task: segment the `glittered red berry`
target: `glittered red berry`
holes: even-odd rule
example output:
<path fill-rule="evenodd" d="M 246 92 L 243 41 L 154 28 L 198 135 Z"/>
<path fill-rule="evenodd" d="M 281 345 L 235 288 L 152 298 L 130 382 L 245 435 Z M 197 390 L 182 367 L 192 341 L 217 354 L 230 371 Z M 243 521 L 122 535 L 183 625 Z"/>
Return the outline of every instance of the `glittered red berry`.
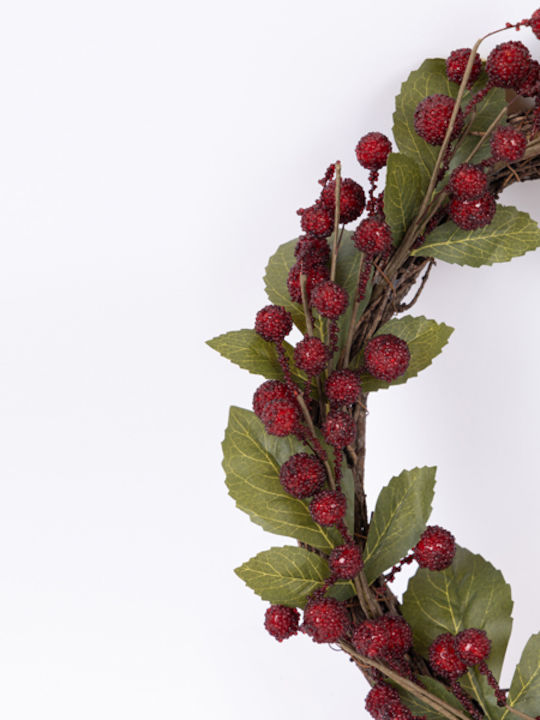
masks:
<path fill-rule="evenodd" d="M 280 342 L 289 334 L 292 329 L 292 318 L 289 312 L 281 306 L 269 305 L 258 311 L 255 322 L 255 331 L 267 341 Z"/>
<path fill-rule="evenodd" d="M 357 249 L 368 255 L 373 255 L 381 253 L 386 253 L 392 248 L 392 235 L 389 225 L 383 220 L 376 217 L 371 217 L 363 220 L 353 234 L 352 239 Z"/>
<path fill-rule="evenodd" d="M 348 625 L 348 616 L 345 607 L 339 602 L 333 598 L 328 597 L 318 598 L 317 597 L 307 602 L 304 612 L 303 624 L 302 629 L 307 634 L 317 643 L 330 643 L 335 642 L 341 638 L 346 632 Z"/>
<path fill-rule="evenodd" d="M 336 410 L 332 410 L 328 415 L 323 425 L 322 429 L 325 440 L 328 444 L 338 448 L 343 448 L 352 443 L 355 436 L 355 424 L 353 418 L 344 411 Z"/>
<path fill-rule="evenodd" d="M 265 620 L 264 624 L 267 631 L 280 642 L 292 636 L 297 634 L 299 625 L 300 615 L 297 609 L 281 605 L 272 605 L 265 611 Z"/>
<path fill-rule="evenodd" d="M 468 666 L 473 666 L 487 659 L 491 648 L 491 643 L 485 631 L 475 628 L 472 628 L 459 632 L 456 638 L 456 645 L 458 654 L 461 660 Z"/>
<path fill-rule="evenodd" d="M 342 181 L 340 189 L 340 223 L 348 223 L 357 219 L 363 212 L 365 205 L 365 195 L 361 186 L 351 178 L 347 178 Z M 335 211 L 335 197 L 336 185 L 334 180 L 325 185 L 321 193 L 321 199 L 323 207 L 333 216 Z"/>
<path fill-rule="evenodd" d="M 317 265 L 323 264 L 327 262 L 330 256 L 330 249 L 327 240 L 308 235 L 304 235 L 298 238 L 294 253 L 298 260 L 303 262 L 305 268 L 311 268 Z"/>
<path fill-rule="evenodd" d="M 346 512 L 347 506 L 345 495 L 339 491 L 326 490 L 319 493 L 312 500 L 310 506 L 310 512 L 313 519 L 321 526 L 328 526 L 333 525 L 342 520 Z"/>
<path fill-rule="evenodd" d="M 350 543 L 336 547 L 331 551 L 329 559 L 329 566 L 332 573 L 338 577 L 344 579 L 352 579 L 359 573 L 363 566 L 363 558 L 360 550 L 354 543 Z"/>
<path fill-rule="evenodd" d="M 524 79 L 521 82 L 518 88 L 516 88 L 516 92 L 523 97 L 533 97 L 539 94 L 540 90 L 540 63 L 533 59 L 530 64 L 528 72 Z"/>
<path fill-rule="evenodd" d="M 326 367 L 329 359 L 327 346 L 319 339 L 315 337 L 306 337 L 295 346 L 294 355 L 294 362 L 299 369 L 303 370 L 310 376 L 315 376 L 321 373 Z"/>
<path fill-rule="evenodd" d="M 311 295 L 312 289 L 321 282 L 329 278 L 329 269 L 324 265 L 320 264 L 310 267 L 304 268 L 306 276 L 306 293 L 308 301 Z M 293 302 L 302 303 L 302 298 L 300 280 L 300 272 L 301 268 L 299 262 L 291 267 L 287 281 L 287 285 L 290 296 Z"/>
<path fill-rule="evenodd" d="M 457 653 L 456 638 L 449 633 L 445 633 L 438 636 L 432 644 L 429 650 L 429 662 L 435 673 L 445 678 L 452 680 L 456 679 L 466 672 L 467 667 L 459 657 Z"/>
<path fill-rule="evenodd" d="M 426 528 L 414 550 L 415 558 L 420 567 L 435 571 L 444 570 L 450 566 L 454 557 L 456 548 L 454 536 L 447 530 L 439 526 L 435 525 Z"/>
<path fill-rule="evenodd" d="M 321 489 L 326 479 L 326 472 L 324 467 L 318 458 L 313 455 L 305 453 L 299 453 L 292 456 L 281 466 L 280 473 L 280 480 L 283 487 L 289 494 L 297 498 L 301 499 L 312 496 Z"/>
<path fill-rule="evenodd" d="M 361 388 L 360 380 L 356 372 L 349 370 L 335 370 L 329 376 L 326 382 L 325 388 L 326 394 L 331 404 L 337 406 L 350 405 L 356 402 L 360 396 Z"/>
<path fill-rule="evenodd" d="M 530 19 L 530 26 L 533 32 L 538 39 L 540 39 L 540 8 L 533 13 Z"/>
<path fill-rule="evenodd" d="M 386 165 L 388 156 L 392 149 L 391 141 L 383 134 L 379 132 L 370 132 L 363 136 L 358 143 L 356 147 L 356 154 L 358 161 L 362 167 L 372 171 L 378 171 Z"/>
<path fill-rule="evenodd" d="M 458 197 L 454 197 L 449 204 L 449 214 L 452 221 L 461 228 L 465 230 L 475 230 L 490 224 L 496 212 L 496 204 L 494 196 L 487 191 L 485 194 L 474 200 L 463 200 Z"/>
<path fill-rule="evenodd" d="M 515 162 L 519 160 L 523 157 L 527 144 L 527 138 L 522 132 L 510 126 L 496 128 L 492 136 L 490 142 L 492 154 L 495 160 L 507 162 Z"/>
<path fill-rule="evenodd" d="M 401 703 L 399 693 L 387 683 L 380 681 L 372 688 L 366 697 L 365 704 L 366 709 L 372 716 L 376 720 L 388 720 L 388 709 Z"/>
<path fill-rule="evenodd" d="M 304 231 L 309 234 L 321 238 L 325 238 L 329 236 L 333 229 L 333 217 L 320 205 L 315 205 L 297 212 L 301 215 L 301 226 Z"/>
<path fill-rule="evenodd" d="M 415 111 L 414 120 L 415 129 L 418 135 L 431 145 L 442 145 L 448 128 L 455 104 L 454 99 L 448 96 L 440 94 L 434 94 L 426 98 L 419 103 Z M 457 114 L 455 122 L 450 139 L 455 139 L 459 134 L 463 128 L 464 120 L 463 114 L 460 108 Z"/>
<path fill-rule="evenodd" d="M 283 437 L 293 433 L 298 429 L 300 422 L 300 412 L 296 402 L 286 398 L 273 400 L 267 403 L 264 407 L 261 414 L 261 419 L 268 434 Z"/>
<path fill-rule="evenodd" d="M 487 177 L 484 171 L 481 167 L 468 163 L 463 163 L 454 169 L 450 177 L 448 185 L 448 190 L 457 197 L 462 200 L 474 200 L 485 194 L 488 188 L 488 182 Z"/>
<path fill-rule="evenodd" d="M 368 341 L 365 348 L 364 357 L 364 361 L 367 372 L 378 379 L 390 382 L 404 374 L 408 367 L 410 359 L 410 352 L 407 343 L 403 340 L 391 334 L 384 334 L 375 337 Z"/>
<path fill-rule="evenodd" d="M 396 658 L 402 657 L 412 647 L 412 631 L 407 622 L 401 616 L 391 616 L 387 615 L 373 620 L 367 620 L 361 623 L 356 629 L 353 636 L 353 644 L 361 654 L 373 659 L 377 658 L 381 659 Z"/>
<path fill-rule="evenodd" d="M 460 84 L 463 78 L 468 61 L 469 61 L 471 50 L 470 48 L 461 48 L 452 51 L 446 62 L 446 73 L 448 78 L 454 82 Z M 482 68 L 480 56 L 476 52 L 468 84 L 472 84 L 480 75 Z"/>
<path fill-rule="evenodd" d="M 490 81 L 495 87 L 506 88 L 517 88 L 527 75 L 531 59 L 530 53 L 527 47 L 521 41 L 508 41 L 498 45 L 492 50 L 488 56 L 486 64 L 486 70 Z"/>
<path fill-rule="evenodd" d="M 348 300 L 347 292 L 336 283 L 330 280 L 327 280 L 320 283 L 313 288 L 311 295 L 311 302 L 314 308 L 318 311 L 320 315 L 329 319 L 335 320 L 343 314 L 347 308 Z"/>
<path fill-rule="evenodd" d="M 261 418 L 262 412 L 267 403 L 279 399 L 285 399 L 294 400 L 294 396 L 292 392 L 285 383 L 277 380 L 268 380 L 258 387 L 253 397 L 253 409 L 257 417 Z"/>

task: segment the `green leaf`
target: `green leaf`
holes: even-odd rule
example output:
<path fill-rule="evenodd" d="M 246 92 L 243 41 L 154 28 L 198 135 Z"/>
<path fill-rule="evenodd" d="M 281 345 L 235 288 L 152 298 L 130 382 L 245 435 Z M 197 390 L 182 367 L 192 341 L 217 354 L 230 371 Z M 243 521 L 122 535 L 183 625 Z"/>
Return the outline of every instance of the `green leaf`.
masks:
<path fill-rule="evenodd" d="M 300 304 L 293 302 L 290 297 L 287 286 L 287 280 L 290 269 L 295 264 L 296 260 L 294 253 L 297 239 L 294 239 L 279 246 L 276 252 L 270 257 L 264 278 L 266 292 L 269 299 L 273 304 L 279 305 L 285 307 L 291 314 L 295 325 L 304 333 L 306 328 L 303 310 Z"/>
<path fill-rule="evenodd" d="M 403 154 L 391 153 L 388 158 L 386 184 L 384 194 L 384 208 L 386 219 L 391 228 L 395 244 L 400 242 L 407 229 L 419 210 L 423 196 L 423 187 L 422 176 L 415 160 Z"/>
<path fill-rule="evenodd" d="M 508 261 L 540 246 L 540 229 L 537 224 L 528 214 L 510 206 L 497 205 L 495 216 L 489 225 L 474 231 L 462 230 L 451 221 L 442 224 L 431 233 L 423 245 L 411 253 L 423 257 L 434 257 L 450 263 L 475 267 Z"/>
<path fill-rule="evenodd" d="M 422 700 L 412 693 L 407 691 L 393 683 L 390 683 L 398 690 L 401 697 L 413 714 L 417 717 L 421 717 L 425 716 L 427 720 L 440 720 L 443 716 Z M 444 684 L 429 676 L 420 675 L 419 679 L 425 688 L 428 691 L 451 706 L 463 712 L 463 708 L 461 704 Z"/>
<path fill-rule="evenodd" d="M 523 651 L 520 661 L 517 666 L 512 681 L 508 697 L 508 704 L 522 712 L 534 717 L 538 715 L 540 710 L 540 632 L 530 637 Z M 507 718 L 514 717 L 506 708 L 502 717 Z"/>
<path fill-rule="evenodd" d="M 292 454 L 305 451 L 303 444 L 291 435 L 284 438 L 268 435 L 259 419 L 250 411 L 232 406 L 223 444 L 223 466 L 226 473 L 226 484 L 239 509 L 247 513 L 252 521 L 270 532 L 291 537 L 327 552 L 343 542 L 341 536 L 335 528 L 323 528 L 313 521 L 309 512 L 309 502 L 297 499 L 286 493 L 279 480 L 280 467 Z M 353 488 L 352 474 L 347 468 L 344 472 L 343 488 L 350 505 Z M 351 528 L 350 509 L 347 520 Z"/>
<path fill-rule="evenodd" d="M 364 392 L 370 392 L 395 386 L 404 383 L 411 378 L 416 377 L 420 371 L 428 367 L 432 361 L 443 349 L 453 331 L 448 325 L 431 320 L 424 317 L 403 316 L 391 320 L 381 327 L 377 334 L 392 334 L 406 341 L 408 344 L 411 357 L 407 371 L 400 377 L 390 383 L 376 379 L 369 375 L 363 375 L 361 379 Z M 356 356 L 352 367 L 361 368 L 363 361 L 362 356 Z"/>
<path fill-rule="evenodd" d="M 402 614 L 412 628 L 415 648 L 423 655 L 427 655 L 430 645 L 439 634 L 448 632 L 454 635 L 467 628 L 484 629 L 491 641 L 491 650 L 488 660 L 489 666 L 495 676 L 499 676 L 512 625 L 512 602 L 510 588 L 499 571 L 483 558 L 459 546 L 452 565 L 444 571 L 432 571 L 420 568 L 410 582 L 403 598 Z M 473 668 L 460 682 L 462 686 L 482 707 L 489 717 L 498 717 L 494 703 L 493 693 L 486 680 L 477 670 Z"/>
<path fill-rule="evenodd" d="M 424 467 L 402 472 L 399 476 L 391 479 L 388 485 L 381 490 L 371 521 L 364 553 L 364 568 L 368 583 L 374 582 L 381 573 L 389 568 L 405 556 L 418 541 L 425 527 L 430 514 L 435 482 L 436 467 Z"/>
<path fill-rule="evenodd" d="M 264 600 L 274 603 L 297 607 L 304 607 L 307 597 L 323 584 L 330 574 L 327 561 L 318 555 L 303 548 L 291 546 L 275 547 L 258 554 L 235 570 L 236 574 L 257 594 Z M 344 581 L 335 584 L 329 594 L 343 601 L 354 595 L 355 591 L 351 581 Z"/>

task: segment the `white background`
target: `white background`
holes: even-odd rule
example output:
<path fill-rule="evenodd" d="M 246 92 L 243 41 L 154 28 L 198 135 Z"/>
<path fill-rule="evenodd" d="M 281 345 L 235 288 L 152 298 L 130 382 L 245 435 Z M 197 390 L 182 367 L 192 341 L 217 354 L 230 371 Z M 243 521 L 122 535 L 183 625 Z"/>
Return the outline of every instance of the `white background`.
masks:
<path fill-rule="evenodd" d="M 362 715 L 366 684 L 344 657 L 301 636 L 279 645 L 262 630 L 263 604 L 231 571 L 258 551 L 287 540 L 267 535 L 236 510 L 223 485 L 220 445 L 230 403 L 248 407 L 259 380 L 223 360 L 202 342 L 226 330 L 248 327 L 265 300 L 261 278 L 269 254 L 299 232 L 296 209 L 312 202 L 327 164 L 340 157 L 346 174 L 365 181 L 352 152 L 360 136 L 372 129 L 390 133 L 393 99 L 403 79 L 427 56 L 444 56 L 504 22 L 530 16 L 535 2 L 498 0 L 436 2 L 281 0 L 183 3 L 159 1 L 5 2 L 0 12 L 0 488 L 0 715 L 7 719 L 218 718 L 236 720 Z M 425 463 L 440 466 L 433 520 L 452 529 L 460 543 L 488 557 L 513 585 L 516 618 L 503 685 L 529 634 L 540 629 L 538 602 L 538 455 L 540 255 L 536 253 L 490 269 L 472 270 L 439 264 L 416 311 L 456 327 L 449 346 L 421 378 L 372 398 L 369 422 L 368 489 L 371 500 L 393 473 Z M 509 189 L 502 200 L 540 217 L 539 184 Z M 540 44 L 527 30 L 522 33 L 538 58 Z"/>

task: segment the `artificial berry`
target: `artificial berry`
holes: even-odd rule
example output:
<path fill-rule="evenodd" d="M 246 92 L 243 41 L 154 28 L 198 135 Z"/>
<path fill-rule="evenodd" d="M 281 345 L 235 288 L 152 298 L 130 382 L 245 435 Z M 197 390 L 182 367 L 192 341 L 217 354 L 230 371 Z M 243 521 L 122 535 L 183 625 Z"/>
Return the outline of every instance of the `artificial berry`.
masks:
<path fill-rule="evenodd" d="M 319 374 L 326 368 L 328 361 L 328 350 L 326 345 L 319 339 L 315 337 L 306 337 L 295 346 L 294 355 L 294 360 L 296 365 L 299 369 L 303 370 L 310 376 L 315 376 Z"/>
<path fill-rule="evenodd" d="M 520 86 L 515 90 L 518 94 L 524 97 L 535 97 L 540 91 L 540 64 L 535 60 L 531 60 L 528 72 L 524 79 L 521 82 Z"/>
<path fill-rule="evenodd" d="M 461 48 L 452 51 L 446 62 L 446 73 L 448 78 L 454 82 L 460 84 L 463 78 L 468 61 L 469 61 L 471 50 L 470 48 Z M 471 85 L 480 75 L 482 68 L 480 56 L 476 53 L 473 63 L 468 84 Z"/>
<path fill-rule="evenodd" d="M 408 367 L 410 359 L 410 352 L 407 343 L 403 340 L 391 334 L 384 334 L 375 337 L 368 341 L 365 348 L 364 359 L 366 370 L 375 378 L 389 382 L 394 380 L 404 374 Z"/>
<path fill-rule="evenodd" d="M 526 76 L 528 72 L 531 59 L 530 53 L 527 47 L 521 41 L 507 41 L 496 46 L 490 53 L 487 59 L 486 68 L 491 84 L 496 87 L 505 88 L 518 88 L 520 84 Z"/>
<path fill-rule="evenodd" d="M 527 138 L 522 132 L 510 126 L 506 126 L 497 128 L 492 135 L 490 143 L 493 157 L 496 161 L 515 162 L 522 158 L 527 146 Z"/>
<path fill-rule="evenodd" d="M 310 512 L 313 520 L 322 526 L 328 526 L 333 525 L 342 520 L 346 512 L 347 504 L 345 495 L 339 491 L 326 490 L 319 493 L 312 500 L 310 506 Z"/>
<path fill-rule="evenodd" d="M 441 676 L 452 680 L 456 679 L 465 673 L 467 668 L 457 653 L 456 638 L 449 633 L 445 633 L 438 636 L 433 642 L 429 650 L 429 662 L 434 671 Z"/>
<path fill-rule="evenodd" d="M 344 223 L 348 223 L 357 219 L 362 213 L 365 206 L 365 195 L 361 186 L 351 178 L 347 178 L 342 181 L 340 189 L 340 215 L 339 222 Z M 321 199 L 323 207 L 333 216 L 335 211 L 335 197 L 336 185 L 335 181 L 330 181 L 323 189 L 321 193 Z"/>
<path fill-rule="evenodd" d="M 272 435 L 283 437 L 293 433 L 298 429 L 300 422 L 300 413 L 296 402 L 287 398 L 283 398 L 270 401 L 264 407 L 261 414 L 261 419 L 265 426 L 267 432 Z"/>
<path fill-rule="evenodd" d="M 280 642 L 292 636 L 297 634 L 299 625 L 300 615 L 297 609 L 281 605 L 272 605 L 266 610 L 264 624 L 267 631 Z"/>
<path fill-rule="evenodd" d="M 295 400 L 292 392 L 285 383 L 277 380 L 268 380 L 258 387 L 253 396 L 253 409 L 257 417 L 261 418 L 262 411 L 267 403 L 274 400 L 287 398 L 286 399 Z"/>
<path fill-rule="evenodd" d="M 322 206 L 317 204 L 305 209 L 297 211 L 301 216 L 301 226 L 304 232 L 319 238 L 326 238 L 331 234 L 333 227 L 333 218 Z"/>
<path fill-rule="evenodd" d="M 335 370 L 329 376 L 326 382 L 325 388 L 326 394 L 331 404 L 337 406 L 350 405 L 356 402 L 361 392 L 361 387 L 359 377 L 354 371 L 348 370 Z"/>
<path fill-rule="evenodd" d="M 321 462 L 313 455 L 305 453 L 299 453 L 292 456 L 281 466 L 280 473 L 280 480 L 283 487 L 289 494 L 297 498 L 301 499 L 312 496 L 320 490 L 326 479 L 326 472 Z"/>
<path fill-rule="evenodd" d="M 386 165 L 388 156 L 392 149 L 391 141 L 383 134 L 379 132 L 370 132 L 363 136 L 358 143 L 356 147 L 356 154 L 358 161 L 362 167 L 372 171 L 377 171 Z"/>
<path fill-rule="evenodd" d="M 355 425 L 354 421 L 350 415 L 343 411 L 337 410 L 331 410 L 328 415 L 323 425 L 322 429 L 324 437 L 327 443 L 337 448 L 343 448 L 352 443 L 355 436 Z"/>
<path fill-rule="evenodd" d="M 415 111 L 414 120 L 415 129 L 418 135 L 431 145 L 442 145 L 444 140 L 455 105 L 454 99 L 448 96 L 441 94 L 434 94 L 426 98 L 419 103 Z M 462 130 L 464 122 L 464 118 L 461 110 L 459 108 L 455 121 L 451 136 L 451 140 L 456 138 Z"/>
<path fill-rule="evenodd" d="M 323 264 L 327 262 L 330 256 L 330 249 L 327 240 L 308 235 L 304 235 L 298 238 L 294 253 L 297 258 L 303 263 L 305 268 L 311 268 L 317 265 Z"/>
<path fill-rule="evenodd" d="M 412 632 L 410 626 L 402 617 L 385 615 L 374 620 L 367 620 L 361 623 L 356 629 L 353 636 L 353 644 L 361 654 L 373 659 L 397 658 L 402 656 L 412 647 Z"/>
<path fill-rule="evenodd" d="M 496 212 L 496 204 L 494 196 L 491 193 L 487 192 L 481 196 L 473 200 L 463 200 L 458 197 L 454 197 L 449 204 L 449 214 L 452 221 L 462 229 L 470 231 L 475 230 L 490 224 Z"/>
<path fill-rule="evenodd" d="M 393 688 L 385 682 L 379 681 L 370 691 L 366 697 L 365 704 L 366 709 L 372 716 L 376 720 L 389 720 L 389 714 L 388 710 L 396 707 L 401 704 L 399 693 Z"/>
<path fill-rule="evenodd" d="M 461 200 L 475 200 L 484 194 L 488 188 L 488 182 L 486 174 L 481 167 L 468 163 L 463 163 L 454 169 L 449 180 L 448 187 L 449 191 Z"/>
<path fill-rule="evenodd" d="M 267 341 L 280 342 L 289 334 L 292 329 L 292 318 L 289 312 L 282 306 L 269 305 L 258 311 L 255 321 L 255 331 Z"/>
<path fill-rule="evenodd" d="M 530 19 L 530 26 L 533 32 L 539 40 L 540 38 L 540 8 L 533 13 Z"/>
<path fill-rule="evenodd" d="M 472 666 L 486 660 L 490 652 L 491 647 L 491 643 L 485 631 L 475 628 L 472 628 L 459 632 L 456 638 L 456 645 L 459 656 L 466 665 Z"/>
<path fill-rule="evenodd" d="M 329 319 L 335 320 L 344 313 L 347 307 L 348 299 L 347 292 L 336 283 L 330 280 L 327 280 L 320 283 L 313 288 L 311 295 L 311 302 L 320 315 Z"/>
<path fill-rule="evenodd" d="M 435 571 L 443 570 L 449 567 L 453 560 L 456 548 L 454 536 L 448 531 L 440 526 L 435 525 L 426 527 L 426 528 L 414 549 L 414 556 L 420 567 Z"/>
<path fill-rule="evenodd" d="M 318 263 L 317 265 L 305 267 L 303 269 L 306 276 L 306 290 L 307 300 L 309 301 L 313 287 L 328 278 L 329 274 L 328 268 L 324 265 Z M 287 281 L 287 285 L 290 296 L 293 302 L 302 303 L 302 296 L 300 280 L 301 268 L 300 263 L 296 263 L 290 269 Z"/>
<path fill-rule="evenodd" d="M 391 249 L 392 243 L 392 237 L 391 230 L 387 223 L 382 219 L 377 217 L 371 217 L 363 220 L 353 234 L 352 239 L 358 250 L 368 255 L 373 255 L 381 253 L 386 253 Z"/>
<path fill-rule="evenodd" d="M 329 562 L 329 566 L 333 574 L 342 579 L 352 579 L 359 573 L 363 566 L 363 559 L 360 549 L 353 543 L 349 543 L 335 548 L 330 552 Z"/>
<path fill-rule="evenodd" d="M 327 597 L 315 597 L 307 603 L 304 612 L 304 620 L 302 628 L 316 643 L 330 643 L 335 642 L 341 638 L 346 632 L 348 624 L 348 616 L 344 606 L 339 602 L 333 598 Z"/>

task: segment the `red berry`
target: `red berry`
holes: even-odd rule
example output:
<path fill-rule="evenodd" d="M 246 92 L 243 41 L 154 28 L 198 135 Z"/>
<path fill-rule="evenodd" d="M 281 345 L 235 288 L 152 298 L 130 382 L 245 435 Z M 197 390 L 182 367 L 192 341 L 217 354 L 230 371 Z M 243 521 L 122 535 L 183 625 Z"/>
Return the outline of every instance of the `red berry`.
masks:
<path fill-rule="evenodd" d="M 446 72 L 449 79 L 454 82 L 460 84 L 463 78 L 465 71 L 471 52 L 471 48 L 463 48 L 452 51 L 446 62 Z M 480 75 L 482 68 L 480 56 L 476 52 L 468 84 L 472 84 Z"/>
<path fill-rule="evenodd" d="M 314 266 L 305 268 L 306 280 L 306 290 L 307 298 L 309 301 L 313 287 L 328 278 L 329 274 L 328 268 L 324 265 L 316 265 Z M 300 264 L 298 263 L 291 267 L 287 281 L 287 285 L 292 302 L 302 303 L 301 287 L 300 282 Z"/>
<path fill-rule="evenodd" d="M 269 305 L 258 311 L 255 322 L 255 331 L 267 341 L 280 342 L 289 334 L 292 328 L 292 318 L 289 312 L 281 306 Z"/>
<path fill-rule="evenodd" d="M 452 563 L 456 549 L 454 536 L 448 531 L 439 526 L 435 525 L 426 528 L 414 550 L 415 558 L 421 568 L 426 568 L 433 571 L 439 571 L 448 568 Z"/>
<path fill-rule="evenodd" d="M 458 197 L 454 197 L 449 204 L 449 213 L 450 217 L 456 225 L 462 229 L 472 231 L 490 224 L 496 212 L 496 204 L 495 199 L 491 193 L 487 192 L 475 200 L 463 200 Z"/>
<path fill-rule="evenodd" d="M 454 99 L 448 96 L 440 94 L 434 94 L 426 98 L 419 103 L 415 111 L 414 121 L 415 129 L 419 136 L 432 145 L 442 145 L 444 140 L 455 105 Z M 457 115 L 450 139 L 455 139 L 462 130 L 464 122 L 463 114 L 460 108 Z"/>
<path fill-rule="evenodd" d="M 354 543 L 349 543 L 335 548 L 331 551 L 329 559 L 329 565 L 333 574 L 343 579 L 352 579 L 359 573 L 363 566 L 363 558 L 360 550 Z"/>
<path fill-rule="evenodd" d="M 540 39 L 540 8 L 533 13 L 530 19 L 530 25 L 533 32 L 538 39 Z"/>
<path fill-rule="evenodd" d="M 460 632 L 456 638 L 456 645 L 459 656 L 464 663 L 469 666 L 475 665 L 487 659 L 491 648 L 491 643 L 485 631 L 473 628 L 471 628 Z"/>
<path fill-rule="evenodd" d="M 328 361 L 328 351 L 326 345 L 319 339 L 315 337 L 307 337 L 295 346 L 294 355 L 294 361 L 298 368 L 305 371 L 310 376 L 315 376 L 319 374 L 326 368 Z"/>
<path fill-rule="evenodd" d="M 304 267 L 311 268 L 317 265 L 323 264 L 327 262 L 330 256 L 330 249 L 327 240 L 307 235 L 299 236 L 295 249 L 295 256 L 304 263 Z"/>
<path fill-rule="evenodd" d="M 272 605 L 265 611 L 265 620 L 264 624 L 267 631 L 280 642 L 298 633 L 300 615 L 297 609 L 281 605 Z"/>
<path fill-rule="evenodd" d="M 342 181 L 340 191 L 340 223 L 348 223 L 354 221 L 362 214 L 365 206 L 365 195 L 361 186 L 349 177 Z M 333 216 L 335 211 L 335 193 L 336 185 L 334 180 L 325 185 L 321 193 L 321 199 L 323 207 Z"/>
<path fill-rule="evenodd" d="M 302 499 L 313 495 L 320 490 L 326 479 L 326 472 L 321 462 L 313 455 L 305 453 L 299 453 L 292 456 L 281 466 L 280 475 L 280 480 L 283 487 L 288 493 L 297 498 Z"/>
<path fill-rule="evenodd" d="M 348 616 L 344 606 L 339 602 L 333 598 L 327 597 L 311 599 L 307 604 L 304 611 L 304 620 L 302 628 L 316 643 L 330 643 L 335 642 L 341 638 L 346 632 L 348 624 Z"/>
<path fill-rule="evenodd" d="M 516 162 L 522 158 L 527 145 L 527 138 L 522 132 L 510 126 L 498 127 L 494 132 L 490 142 L 492 154 L 495 160 L 509 162 Z"/>
<path fill-rule="evenodd" d="M 285 399 L 294 400 L 294 396 L 290 389 L 283 382 L 276 380 L 268 380 L 258 387 L 253 397 L 253 409 L 257 417 L 261 418 L 262 411 L 268 402 L 279 399 Z"/>
<path fill-rule="evenodd" d="M 300 413 L 296 402 L 286 398 L 269 401 L 264 407 L 261 414 L 261 419 L 265 426 L 267 433 L 273 435 L 283 437 L 293 433 L 298 429 L 300 422 Z"/>
<path fill-rule="evenodd" d="M 398 714 L 398 710 L 401 706 L 403 709 L 408 710 L 402 705 L 398 691 L 386 683 L 381 681 L 374 686 L 367 695 L 365 703 L 366 710 L 370 713 L 375 720 L 394 720 Z M 408 715 L 412 718 L 410 711 Z"/>
<path fill-rule="evenodd" d="M 388 615 L 372 620 L 367 620 L 361 623 L 356 629 L 353 636 L 353 644 L 361 654 L 373 659 L 397 658 L 402 656 L 412 647 L 412 631 L 407 622 L 401 617 Z"/>
<path fill-rule="evenodd" d="M 468 163 L 464 163 L 455 168 L 450 177 L 448 185 L 448 190 L 461 200 L 474 200 L 485 194 L 488 188 L 487 176 L 481 167 Z"/>
<path fill-rule="evenodd" d="M 345 312 L 348 302 L 348 297 L 347 292 L 336 283 L 330 280 L 327 280 L 320 283 L 313 288 L 311 295 L 311 302 L 320 315 L 329 319 L 335 320 Z"/>
<path fill-rule="evenodd" d="M 539 94 L 540 90 L 540 64 L 535 60 L 531 60 L 528 72 L 524 79 L 521 82 L 520 86 L 515 90 L 518 94 L 524 97 L 532 97 Z"/>
<path fill-rule="evenodd" d="M 389 139 L 383 134 L 379 132 L 370 132 L 361 138 L 356 147 L 356 154 L 358 161 L 362 167 L 372 171 L 377 171 L 386 165 L 388 156 L 392 149 L 392 145 Z"/>
<path fill-rule="evenodd" d="M 321 526 L 328 526 L 333 525 L 342 520 L 346 512 L 347 504 L 345 495 L 339 491 L 326 490 L 316 495 L 311 502 L 310 507 L 310 512 L 313 519 Z"/>
<path fill-rule="evenodd" d="M 331 410 L 324 423 L 322 429 L 324 437 L 327 443 L 337 448 L 343 448 L 352 443 L 355 436 L 355 425 L 354 421 L 350 415 L 343 411 L 337 410 Z"/>
<path fill-rule="evenodd" d="M 487 59 L 486 68 L 490 81 L 494 86 L 502 88 L 517 88 L 527 75 L 531 59 L 530 53 L 527 47 L 521 41 L 507 41 L 496 46 L 490 53 Z"/>
<path fill-rule="evenodd" d="M 357 249 L 369 255 L 373 255 L 388 252 L 392 246 L 392 236 L 390 228 L 384 220 L 376 217 L 371 217 L 363 220 L 353 234 L 352 239 Z"/>
<path fill-rule="evenodd" d="M 429 662 L 434 671 L 441 676 L 450 679 L 456 679 L 465 673 L 467 668 L 457 654 L 456 638 L 449 633 L 445 633 L 438 636 L 431 645 L 429 652 Z"/>
<path fill-rule="evenodd" d="M 328 378 L 325 386 L 326 394 L 331 404 L 338 406 L 346 405 L 350 405 L 356 402 L 361 392 L 361 387 L 359 377 L 354 371 L 348 370 L 336 370 L 331 373 Z"/>
<path fill-rule="evenodd" d="M 375 378 L 389 382 L 394 380 L 404 374 L 408 367 L 410 359 L 410 353 L 407 343 L 403 340 L 391 334 L 384 334 L 375 337 L 368 341 L 365 348 L 364 359 L 366 370 Z"/>
<path fill-rule="evenodd" d="M 301 226 L 304 232 L 319 238 L 327 238 L 332 232 L 334 223 L 333 218 L 322 206 L 316 204 L 306 209 L 297 211 L 301 216 Z"/>

